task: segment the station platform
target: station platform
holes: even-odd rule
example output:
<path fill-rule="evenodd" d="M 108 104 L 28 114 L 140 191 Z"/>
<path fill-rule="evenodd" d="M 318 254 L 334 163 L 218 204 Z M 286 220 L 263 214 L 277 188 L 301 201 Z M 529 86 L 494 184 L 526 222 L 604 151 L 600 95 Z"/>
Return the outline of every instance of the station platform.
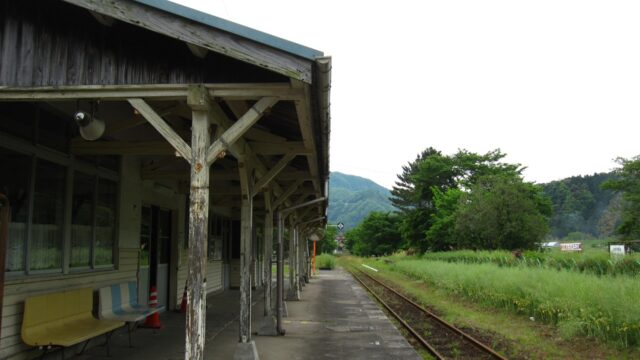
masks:
<path fill-rule="evenodd" d="M 303 288 L 301 301 L 287 301 L 288 317 L 283 318 L 286 336 L 253 336 L 260 360 L 329 359 L 422 359 L 357 282 L 343 269 L 327 271 L 321 271 Z M 112 358 L 107 357 L 104 347 L 98 346 L 89 349 L 73 359 L 129 359 L 184 360 L 184 314 L 170 312 L 161 314 L 162 330 L 138 329 L 133 333 L 133 348 L 129 348 L 127 332 L 121 330 L 112 336 L 111 347 Z M 232 359 L 238 342 L 239 291 L 230 290 L 207 298 L 207 325 L 205 359 Z M 258 331 L 263 313 L 262 294 L 256 290 L 252 296 L 254 301 L 252 331 Z"/>

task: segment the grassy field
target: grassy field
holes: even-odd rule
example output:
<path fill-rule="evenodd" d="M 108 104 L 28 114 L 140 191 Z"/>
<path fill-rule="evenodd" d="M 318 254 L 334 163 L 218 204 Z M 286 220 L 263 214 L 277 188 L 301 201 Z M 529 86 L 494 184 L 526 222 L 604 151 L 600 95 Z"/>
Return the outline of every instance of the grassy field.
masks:
<path fill-rule="evenodd" d="M 601 249 L 593 249 L 580 253 L 562 252 L 554 250 L 545 252 L 533 251 L 524 251 L 521 258 L 517 258 L 509 251 L 476 251 L 468 250 L 447 252 L 425 253 L 420 259 L 443 261 L 453 263 L 480 264 L 488 263 L 504 267 L 529 267 L 559 270 L 565 270 L 598 275 L 621 275 L 636 276 L 640 275 L 640 254 L 630 254 L 621 259 L 614 259 L 605 251 Z"/>
<path fill-rule="evenodd" d="M 427 306 L 435 307 L 454 322 L 464 326 L 494 333 L 508 344 L 510 356 L 521 357 L 523 353 L 538 354 L 532 358 L 638 358 L 640 354 L 640 306 L 636 305 L 640 293 L 640 282 L 632 276 L 599 276 L 567 270 L 560 271 L 541 267 L 517 266 L 499 266 L 490 262 L 482 263 L 449 262 L 402 256 L 394 256 L 388 258 L 376 259 L 341 258 L 340 262 L 347 266 L 364 262 L 381 270 L 378 275 L 389 278 Z"/>

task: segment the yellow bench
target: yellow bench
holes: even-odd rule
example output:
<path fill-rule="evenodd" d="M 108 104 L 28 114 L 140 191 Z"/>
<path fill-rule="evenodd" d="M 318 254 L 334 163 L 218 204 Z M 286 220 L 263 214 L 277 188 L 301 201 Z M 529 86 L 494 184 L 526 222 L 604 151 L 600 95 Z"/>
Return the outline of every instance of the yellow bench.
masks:
<path fill-rule="evenodd" d="M 113 320 L 99 320 L 94 318 L 92 314 L 93 302 L 93 292 L 91 288 L 80 289 L 48 294 L 27 298 L 25 302 L 21 334 L 23 342 L 28 345 L 45 349 L 42 358 L 52 346 L 62 348 L 64 359 L 64 348 L 86 341 L 83 351 L 90 339 L 105 334 L 107 339 L 107 353 L 109 357 L 109 339 L 112 331 L 123 326 L 125 322 Z"/>

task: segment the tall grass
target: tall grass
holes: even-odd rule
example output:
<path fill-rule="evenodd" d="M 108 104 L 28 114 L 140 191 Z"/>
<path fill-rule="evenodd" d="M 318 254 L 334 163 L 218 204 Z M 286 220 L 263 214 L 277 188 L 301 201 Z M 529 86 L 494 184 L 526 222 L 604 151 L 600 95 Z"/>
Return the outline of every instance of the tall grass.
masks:
<path fill-rule="evenodd" d="M 329 254 L 324 253 L 316 257 L 316 264 L 319 269 L 334 269 L 336 265 L 336 258 L 333 256 Z"/>
<path fill-rule="evenodd" d="M 628 346 L 640 346 L 640 307 L 637 302 L 640 297 L 640 282 L 636 279 L 624 276 L 613 278 L 590 275 L 567 271 L 557 271 L 549 269 L 520 267 L 501 267 L 491 264 L 466 264 L 419 260 L 396 261 L 390 268 L 414 278 L 423 280 L 454 294 L 482 304 L 505 309 L 531 317 L 537 321 L 555 324 L 568 334 L 580 334 Z"/>
<path fill-rule="evenodd" d="M 449 262 L 460 262 L 470 264 L 490 263 L 501 266 L 523 266 L 561 270 L 567 270 L 600 275 L 629 275 L 633 276 L 640 275 L 640 254 L 628 255 L 621 259 L 612 259 L 607 252 L 592 252 L 582 253 L 525 251 L 520 259 L 516 258 L 513 254 L 507 251 L 482 251 L 462 250 L 449 252 L 426 253 L 420 258 L 431 260 L 437 260 Z"/>

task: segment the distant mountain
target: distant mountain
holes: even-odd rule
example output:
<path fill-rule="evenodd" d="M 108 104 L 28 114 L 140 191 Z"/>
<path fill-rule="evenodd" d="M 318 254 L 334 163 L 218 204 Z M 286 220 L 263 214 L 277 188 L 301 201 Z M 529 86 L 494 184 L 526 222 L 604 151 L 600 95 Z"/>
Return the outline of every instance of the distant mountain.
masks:
<path fill-rule="evenodd" d="M 332 172 L 330 176 L 329 189 L 329 200 L 328 219 L 329 223 L 334 224 L 341 222 L 345 225 L 345 231 L 356 227 L 370 212 L 375 211 L 389 212 L 395 210 L 388 199 L 390 195 L 389 190 L 368 179 L 357 176 L 349 175 L 338 172 Z"/>

